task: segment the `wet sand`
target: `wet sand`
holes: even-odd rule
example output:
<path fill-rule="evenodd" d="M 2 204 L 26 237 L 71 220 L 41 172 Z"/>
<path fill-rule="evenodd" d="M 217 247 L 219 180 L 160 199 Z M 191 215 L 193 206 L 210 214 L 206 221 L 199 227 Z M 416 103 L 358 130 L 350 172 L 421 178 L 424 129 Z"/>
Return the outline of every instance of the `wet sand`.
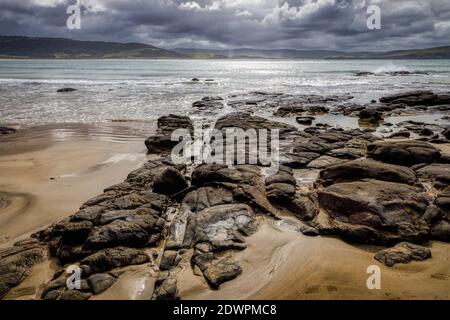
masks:
<path fill-rule="evenodd" d="M 12 242 L 25 235 L 76 212 L 80 205 L 90 198 L 102 192 L 104 188 L 122 181 L 128 174 L 146 160 L 146 154 L 142 136 L 138 134 L 102 132 L 102 130 L 85 125 L 49 126 L 26 129 L 9 137 L 0 137 L 0 245 Z"/>
<path fill-rule="evenodd" d="M 415 262 L 405 265 L 397 265 L 391 268 L 387 267 L 373 259 L 373 254 L 382 248 L 373 246 L 353 246 L 333 237 L 307 237 L 297 232 L 279 228 L 269 221 L 265 221 L 254 235 L 247 239 L 248 248 L 235 256 L 240 261 L 244 272 L 237 279 L 223 284 L 219 290 L 211 290 L 202 276 L 196 276 L 186 267 L 180 276 L 179 287 L 181 297 L 185 299 L 248 299 L 252 300 L 267 299 L 286 299 L 290 300 L 301 299 L 450 299 L 450 248 L 448 244 L 437 242 L 431 244 L 433 258 L 422 262 Z M 368 277 L 367 268 L 371 265 L 379 266 L 381 270 L 381 290 L 368 290 L 366 283 Z"/>

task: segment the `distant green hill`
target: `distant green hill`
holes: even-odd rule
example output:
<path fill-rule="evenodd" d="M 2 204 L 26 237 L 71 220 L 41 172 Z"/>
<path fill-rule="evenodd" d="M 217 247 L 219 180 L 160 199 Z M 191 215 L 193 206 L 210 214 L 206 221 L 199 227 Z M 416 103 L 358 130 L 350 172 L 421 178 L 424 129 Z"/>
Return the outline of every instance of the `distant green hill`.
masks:
<path fill-rule="evenodd" d="M 167 50 L 140 43 L 124 43 L 93 41 L 80 41 L 62 38 L 37 38 L 18 36 L 0 36 L 0 59 L 13 58 L 18 59 L 33 58 L 56 59 L 178 59 L 182 58 L 195 59 L 450 59 L 450 46 L 424 49 L 401 50 L 385 52 L 352 52 L 321 50 L 270 49 L 264 49 L 242 48 L 222 50 L 179 48 L 172 50 Z"/>
<path fill-rule="evenodd" d="M 0 36 L 0 58 L 32 58 L 81 59 L 118 58 L 125 59 L 148 58 L 156 59 L 169 58 L 184 58 L 184 55 L 171 51 L 162 49 L 149 45 L 137 43 L 122 43 L 91 41 L 80 41 L 62 38 L 36 38 L 16 36 Z"/>

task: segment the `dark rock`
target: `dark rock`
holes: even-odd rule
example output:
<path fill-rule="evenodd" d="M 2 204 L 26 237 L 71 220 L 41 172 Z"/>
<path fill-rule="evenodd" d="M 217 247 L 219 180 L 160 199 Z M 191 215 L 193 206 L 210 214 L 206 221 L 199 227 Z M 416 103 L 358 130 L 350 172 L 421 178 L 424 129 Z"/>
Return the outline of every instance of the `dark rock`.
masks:
<path fill-rule="evenodd" d="M 73 92 L 77 90 L 73 88 L 61 88 L 63 89 L 58 89 L 57 91 L 58 93 L 62 93 Z"/>
<path fill-rule="evenodd" d="M 62 236 L 62 243 L 70 245 L 75 245 L 83 243 L 86 239 L 90 233 L 93 227 L 92 223 L 88 221 L 84 221 L 80 222 L 71 222 L 64 225 L 64 230 Z"/>
<path fill-rule="evenodd" d="M 202 165 L 197 167 L 193 172 L 191 178 L 192 185 L 199 187 L 212 183 L 227 182 L 239 184 L 254 184 L 255 179 L 259 179 L 259 168 L 254 166 L 248 166 L 244 165 L 240 166 L 236 166 L 233 168 L 229 168 L 228 166 L 216 164 L 212 164 L 210 165 Z"/>
<path fill-rule="evenodd" d="M 169 250 L 165 250 L 160 263 L 160 270 L 164 271 L 172 269 L 175 266 L 179 263 L 180 259 L 177 251 Z"/>
<path fill-rule="evenodd" d="M 276 203 L 283 203 L 283 202 L 292 200 L 295 194 L 295 186 L 291 185 L 292 184 L 280 183 L 275 183 L 266 187 L 267 193 L 267 197 L 271 202 Z"/>
<path fill-rule="evenodd" d="M 380 98 L 380 102 L 389 104 L 398 103 L 402 103 L 410 106 L 423 105 L 432 105 L 436 103 L 439 97 L 431 91 L 413 91 L 397 94 L 391 95 Z"/>
<path fill-rule="evenodd" d="M 172 134 L 175 130 L 180 129 L 187 129 L 192 135 L 193 131 L 193 126 L 192 122 L 190 118 L 186 116 L 168 115 L 159 118 L 157 123 L 158 127 L 157 133 L 153 136 L 149 137 L 145 142 L 147 148 L 150 153 L 160 153 L 170 151 L 180 142 L 178 141 L 172 141 Z"/>
<path fill-rule="evenodd" d="M 192 78 L 191 81 L 194 82 L 198 82 L 201 81 L 197 78 Z"/>
<path fill-rule="evenodd" d="M 327 167 L 320 172 L 320 179 L 323 184 L 327 185 L 342 182 L 360 180 L 368 178 L 386 181 L 396 182 L 408 184 L 414 184 L 417 180 L 416 174 L 409 168 L 396 165 L 393 165 L 371 160 L 355 160 Z"/>
<path fill-rule="evenodd" d="M 411 134 L 409 133 L 411 132 L 405 131 L 399 131 L 394 133 L 389 136 L 390 139 L 401 138 L 409 138 Z"/>
<path fill-rule="evenodd" d="M 109 274 L 103 273 L 99 273 L 97 274 L 91 275 L 88 279 L 89 284 L 92 291 L 94 295 L 100 294 L 101 293 L 105 291 L 115 283 L 117 279 Z"/>
<path fill-rule="evenodd" d="M 242 273 L 242 269 L 238 263 L 229 257 L 224 257 L 214 261 L 208 264 L 204 271 L 204 275 L 213 288 L 219 288 L 222 283 L 229 281 L 237 277 Z"/>
<path fill-rule="evenodd" d="M 11 134 L 16 132 L 16 129 L 8 127 L 2 126 L 0 126 L 0 134 L 2 135 Z"/>
<path fill-rule="evenodd" d="M 431 231 L 432 236 L 436 239 L 441 241 L 450 242 L 450 224 L 447 220 L 442 220 L 432 226 Z"/>
<path fill-rule="evenodd" d="M 160 174 L 160 175 L 155 178 L 153 186 L 153 192 L 161 194 L 169 195 L 173 195 L 187 188 L 188 184 L 183 176 L 176 168 L 169 167 Z"/>
<path fill-rule="evenodd" d="M 147 243 L 149 236 L 147 232 L 137 223 L 127 221 L 117 220 L 97 229 L 91 234 L 87 240 L 87 245 L 91 248 L 96 249 L 109 248 L 121 245 L 133 247 L 142 247 Z"/>
<path fill-rule="evenodd" d="M 402 242 L 391 248 L 386 249 L 379 252 L 375 254 L 374 258 L 389 267 L 391 267 L 398 263 L 408 263 L 412 261 L 422 261 L 431 258 L 431 252 L 428 248 L 418 245 L 406 242 Z"/>
<path fill-rule="evenodd" d="M 370 157 L 376 160 L 388 163 L 409 166 L 422 163 L 430 163 L 436 160 L 440 157 L 440 151 L 428 143 L 416 141 L 403 141 L 401 142 L 383 142 L 371 144 L 368 146 L 369 156 Z"/>
<path fill-rule="evenodd" d="M 364 76 L 375 75 L 375 73 L 374 72 L 360 71 L 362 72 L 358 72 L 354 75 L 359 76 Z"/>
<path fill-rule="evenodd" d="M 272 121 L 258 116 L 254 116 L 249 113 L 243 112 L 233 112 L 235 113 L 230 113 L 220 118 L 216 122 L 215 127 L 218 131 L 227 128 L 239 128 L 244 130 L 253 129 L 280 129 L 280 132 L 297 131 L 297 128 L 291 125 L 279 122 Z"/>
<path fill-rule="evenodd" d="M 362 148 L 345 147 L 343 148 L 339 148 L 331 150 L 326 154 L 328 155 L 337 158 L 344 159 L 348 159 L 350 160 L 365 157 L 366 153 L 366 150 Z"/>
<path fill-rule="evenodd" d="M 296 117 L 297 124 L 298 123 L 304 125 L 312 125 L 313 120 L 315 120 L 315 118 L 313 117 Z"/>
<path fill-rule="evenodd" d="M 317 217 L 319 210 L 319 206 L 317 202 L 317 197 L 312 194 L 305 194 L 297 193 L 294 199 L 291 203 L 287 204 L 286 203 L 286 207 L 297 216 L 300 220 L 305 221 L 310 221 Z"/>
<path fill-rule="evenodd" d="M 442 133 L 442 134 L 446 139 L 450 140 L 450 128 L 446 128 Z"/>
<path fill-rule="evenodd" d="M 445 188 L 450 185 L 450 164 L 441 164 L 434 163 L 417 170 L 418 175 L 422 178 L 430 179 L 434 181 L 434 184 L 438 189 Z"/>
<path fill-rule="evenodd" d="M 92 295 L 92 294 L 84 292 L 77 290 L 68 290 L 64 292 L 63 292 L 61 296 L 60 295 L 60 300 L 88 300 Z"/>
<path fill-rule="evenodd" d="M 365 180 L 356 182 L 338 183 L 318 192 L 318 197 L 320 204 L 326 211 L 333 225 L 333 232 L 338 234 L 345 239 L 352 242 L 379 244 L 388 244 L 400 241 L 409 241 L 413 242 L 425 240 L 428 235 L 429 229 L 427 224 L 422 218 L 428 206 L 428 198 L 421 193 L 421 189 L 404 184 L 374 180 Z"/>
<path fill-rule="evenodd" d="M 116 247 L 118 248 L 105 249 L 98 252 L 82 260 L 80 264 L 88 265 L 94 273 L 107 271 L 112 269 L 126 266 L 130 265 L 134 265 L 143 264 L 150 261 L 149 256 L 143 252 L 139 250 L 130 248 L 120 247 Z"/>
<path fill-rule="evenodd" d="M 176 300 L 177 298 L 177 279 L 174 277 L 167 277 L 158 288 L 154 291 L 152 299 L 157 300 Z"/>
<path fill-rule="evenodd" d="M 157 134 L 146 139 L 145 144 L 147 148 L 149 153 L 154 153 L 156 154 L 166 152 L 171 150 L 180 142 L 176 141 L 172 141 L 171 136 L 161 135 L 163 134 Z"/>
<path fill-rule="evenodd" d="M 381 112 L 380 112 L 375 109 L 371 108 L 368 108 L 361 110 L 359 114 L 359 119 L 364 122 L 373 123 L 378 123 L 382 121 L 383 120 L 383 116 Z"/>
<path fill-rule="evenodd" d="M 419 135 L 424 136 L 431 136 L 435 133 L 430 129 L 428 128 L 424 128 L 420 130 Z"/>
<path fill-rule="evenodd" d="M 327 167 L 333 165 L 339 164 L 347 161 L 348 160 L 344 159 L 324 155 L 308 163 L 307 168 L 316 169 L 322 169 Z"/>
<path fill-rule="evenodd" d="M 223 103 L 218 100 L 213 100 L 213 98 L 209 98 L 212 100 L 205 100 L 197 101 L 193 103 L 192 107 L 198 110 L 205 111 L 207 112 L 213 110 L 221 109 L 224 107 Z"/>

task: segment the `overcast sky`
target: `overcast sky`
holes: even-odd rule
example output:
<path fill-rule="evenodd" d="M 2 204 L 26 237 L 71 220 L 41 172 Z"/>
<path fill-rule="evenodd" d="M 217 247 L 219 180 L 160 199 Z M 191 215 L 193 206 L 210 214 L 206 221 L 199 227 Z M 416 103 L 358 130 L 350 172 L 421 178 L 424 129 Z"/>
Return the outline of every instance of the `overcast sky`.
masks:
<path fill-rule="evenodd" d="M 45 37 L 65 37 L 83 40 L 98 40 L 128 42 L 141 42 L 167 48 L 179 47 L 232 48 L 240 47 L 314 49 L 358 51 L 384 51 L 396 49 L 417 48 L 450 45 L 450 0 L 266 0 L 79 0 L 0 0 L 0 35 L 21 35 Z M 70 30 L 66 29 L 67 7 L 78 2 L 82 9 L 81 30 Z M 379 3 L 381 10 L 381 30 L 368 30 L 366 24 L 367 15 L 366 10 L 370 3 Z"/>

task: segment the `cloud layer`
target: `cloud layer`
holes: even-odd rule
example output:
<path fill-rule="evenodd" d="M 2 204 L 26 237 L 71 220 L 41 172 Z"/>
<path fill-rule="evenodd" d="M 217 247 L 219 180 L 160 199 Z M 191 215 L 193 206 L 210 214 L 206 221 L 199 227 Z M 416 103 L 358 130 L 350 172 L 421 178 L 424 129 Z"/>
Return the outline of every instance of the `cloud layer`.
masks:
<path fill-rule="evenodd" d="M 286 0 L 137 0 L 130 1 L 115 0 L 0 0 L 0 35 L 22 35 L 47 37 L 66 37 L 84 40 L 97 40 L 131 42 L 142 42 L 168 48 L 179 47 L 230 48 L 241 47 L 315 49 L 361 51 L 382 51 L 409 48 L 420 48 L 444 45 L 450 45 L 450 1 L 444 0 Z M 70 30 L 66 29 L 67 7 L 76 3 L 80 4 L 82 11 L 82 30 Z M 375 3 L 381 8 L 381 30 L 369 30 L 366 25 L 368 5 Z"/>

